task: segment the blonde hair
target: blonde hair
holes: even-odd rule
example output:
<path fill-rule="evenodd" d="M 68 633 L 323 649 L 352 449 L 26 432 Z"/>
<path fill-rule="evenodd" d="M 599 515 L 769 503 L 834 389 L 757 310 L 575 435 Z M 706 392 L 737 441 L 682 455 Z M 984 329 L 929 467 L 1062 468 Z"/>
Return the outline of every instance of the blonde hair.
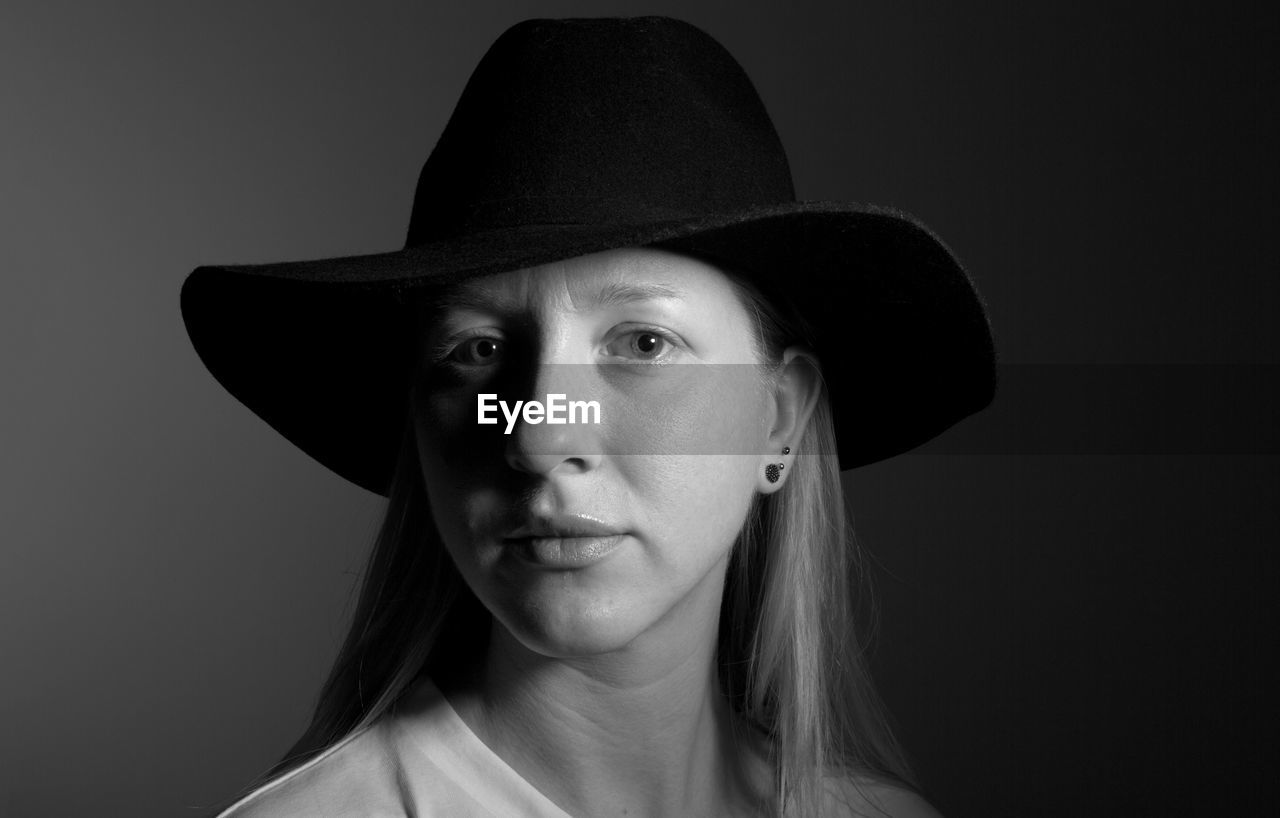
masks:
<path fill-rule="evenodd" d="M 859 632 L 860 605 L 873 611 L 858 545 L 853 540 L 840 475 L 832 413 L 823 387 L 782 489 L 754 500 L 735 545 L 726 577 L 716 654 L 721 689 L 737 715 L 768 737 L 779 816 L 809 818 L 820 814 L 825 784 L 833 777 L 854 785 L 865 779 L 919 791 L 873 686 Z M 391 484 L 386 513 L 367 566 L 352 622 L 305 733 L 263 780 L 285 773 L 383 716 L 420 675 L 438 665 L 483 651 L 491 618 L 460 576 L 435 529 L 421 473 L 411 418 L 406 419 L 401 449 Z M 769 300 L 740 276 L 728 272 L 756 325 L 761 358 L 776 363 L 788 344 L 810 340 L 806 327 L 778 296 Z"/>
<path fill-rule="evenodd" d="M 837 792 L 862 792 L 861 783 L 869 780 L 919 792 L 919 784 L 894 733 L 867 666 L 867 649 L 876 609 L 860 546 L 856 541 L 842 483 L 833 413 L 824 384 L 801 440 L 788 480 L 776 494 L 758 497 L 736 545 L 729 569 L 721 615 L 720 664 L 722 686 L 736 710 L 767 732 L 774 748 L 774 775 L 780 816 L 820 816 L 827 780 L 838 779 Z M 814 352 L 815 334 L 782 291 L 765 294 L 736 271 L 729 276 L 756 323 L 758 352 L 763 360 L 777 363 L 787 347 L 798 344 Z"/>

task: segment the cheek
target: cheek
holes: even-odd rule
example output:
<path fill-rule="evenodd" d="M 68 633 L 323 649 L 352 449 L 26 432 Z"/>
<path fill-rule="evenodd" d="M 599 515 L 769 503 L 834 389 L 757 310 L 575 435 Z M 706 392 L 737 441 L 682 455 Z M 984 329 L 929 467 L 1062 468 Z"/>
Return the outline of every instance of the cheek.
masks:
<path fill-rule="evenodd" d="M 693 538 L 718 532 L 732 538 L 737 532 L 753 494 L 754 480 L 751 468 L 755 459 L 739 455 L 689 455 L 655 457 L 645 466 L 646 476 L 637 476 L 633 483 L 648 507 L 646 516 L 655 516 L 660 525 L 671 531 L 686 532 Z"/>
<path fill-rule="evenodd" d="M 754 493 L 751 465 L 757 459 L 738 455 L 688 455 L 632 458 L 620 467 L 631 472 L 626 478 L 632 490 L 633 510 L 638 513 L 648 568 L 636 577 L 638 590 L 655 600 L 668 599 L 683 592 L 703 580 L 730 552 L 745 519 Z"/>
<path fill-rule="evenodd" d="M 749 365 L 687 367 L 688 375 L 637 395 L 628 403 L 623 421 L 609 431 L 609 449 L 643 455 L 615 460 L 643 517 L 664 581 L 683 587 L 699 579 L 709 568 L 728 553 L 742 525 L 754 495 L 760 450 L 767 430 L 764 390 L 756 379 L 759 370 Z"/>
<path fill-rule="evenodd" d="M 756 365 L 718 365 L 673 365 L 654 377 L 629 384 L 615 391 L 606 405 L 605 444 L 607 451 L 620 454 L 709 455 L 760 455 L 767 430 L 766 392 L 759 379 L 760 369 Z"/>
<path fill-rule="evenodd" d="M 413 410 L 424 468 L 457 478 L 484 468 L 494 469 L 494 464 L 502 462 L 503 443 L 500 425 L 482 425 L 477 423 L 477 391 L 455 388 L 430 389 L 420 385 L 420 393 L 414 398 Z"/>
<path fill-rule="evenodd" d="M 480 532 L 490 531 L 508 513 L 498 490 L 500 475 L 490 459 L 473 456 L 466 456 L 467 444 L 459 439 L 463 430 L 441 421 L 441 414 L 417 414 L 416 426 L 420 468 L 431 514 L 444 544 L 461 568 L 466 563 L 484 557 L 473 548 L 480 538 Z"/>

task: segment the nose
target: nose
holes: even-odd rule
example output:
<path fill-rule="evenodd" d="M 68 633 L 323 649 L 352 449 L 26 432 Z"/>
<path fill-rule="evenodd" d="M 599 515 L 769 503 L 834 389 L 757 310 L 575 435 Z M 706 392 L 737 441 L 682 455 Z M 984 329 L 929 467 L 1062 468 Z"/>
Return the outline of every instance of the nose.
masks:
<path fill-rule="evenodd" d="M 589 364 L 543 362 L 537 364 L 528 401 L 536 401 L 542 405 L 541 419 L 534 412 L 532 417 L 523 410 L 508 440 L 505 453 L 507 462 L 513 469 L 536 475 L 583 472 L 596 468 L 602 460 L 600 426 L 603 421 L 603 400 Z M 589 405 L 593 400 L 598 408 L 593 411 Z"/>

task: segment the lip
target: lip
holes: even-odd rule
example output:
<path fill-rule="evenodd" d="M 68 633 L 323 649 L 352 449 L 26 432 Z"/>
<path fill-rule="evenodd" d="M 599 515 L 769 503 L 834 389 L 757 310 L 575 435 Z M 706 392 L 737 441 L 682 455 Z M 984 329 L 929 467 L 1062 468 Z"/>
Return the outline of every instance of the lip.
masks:
<path fill-rule="evenodd" d="M 599 562 L 619 547 L 626 537 L 623 533 L 602 537 L 536 537 L 508 540 L 509 545 L 520 559 L 537 567 L 562 570 L 582 568 Z"/>
<path fill-rule="evenodd" d="M 626 532 L 619 527 L 585 514 L 562 514 L 530 517 L 522 524 L 508 533 L 503 542 L 524 562 L 540 567 L 554 569 L 571 569 L 584 567 L 598 562 L 614 551 L 626 539 Z"/>
<path fill-rule="evenodd" d="M 520 540 L 534 538 L 596 538 L 609 537 L 625 533 L 622 528 L 605 522 L 589 515 L 578 513 L 559 513 L 551 515 L 541 515 L 528 517 L 523 523 L 506 534 L 505 540 Z"/>

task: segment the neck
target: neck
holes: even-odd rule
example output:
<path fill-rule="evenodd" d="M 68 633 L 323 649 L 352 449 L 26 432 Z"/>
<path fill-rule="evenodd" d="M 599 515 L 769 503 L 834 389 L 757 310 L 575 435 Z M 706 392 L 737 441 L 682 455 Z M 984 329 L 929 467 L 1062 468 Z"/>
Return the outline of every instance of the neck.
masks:
<path fill-rule="evenodd" d="M 680 617 L 639 636 L 621 650 L 593 657 L 549 658 L 527 648 L 495 619 L 485 660 L 469 678 L 441 681 L 454 707 L 482 741 L 536 787 L 571 815 L 683 816 L 755 814 L 769 776 L 754 751 L 749 729 L 737 724 L 718 686 L 715 658 L 718 599 L 713 614 Z"/>

